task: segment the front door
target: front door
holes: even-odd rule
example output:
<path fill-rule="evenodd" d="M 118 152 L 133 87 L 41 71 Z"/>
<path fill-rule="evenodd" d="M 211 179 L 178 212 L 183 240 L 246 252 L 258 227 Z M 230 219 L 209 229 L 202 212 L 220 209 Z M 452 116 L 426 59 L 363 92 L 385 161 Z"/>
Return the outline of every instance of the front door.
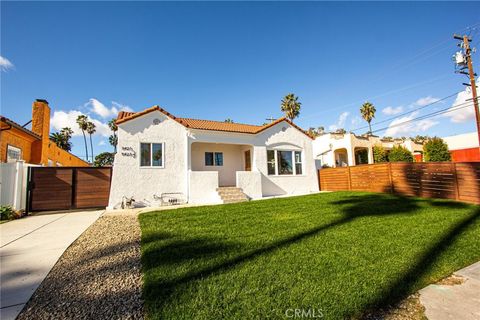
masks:
<path fill-rule="evenodd" d="M 244 154 L 245 154 L 245 171 L 251 171 L 251 159 L 250 150 L 246 150 Z"/>

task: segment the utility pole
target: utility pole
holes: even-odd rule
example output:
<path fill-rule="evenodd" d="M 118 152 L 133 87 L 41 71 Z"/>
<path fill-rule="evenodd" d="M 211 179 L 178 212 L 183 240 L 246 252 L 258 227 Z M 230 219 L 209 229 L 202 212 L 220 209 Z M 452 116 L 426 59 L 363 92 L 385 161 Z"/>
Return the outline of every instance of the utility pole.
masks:
<path fill-rule="evenodd" d="M 454 39 L 463 41 L 463 46 L 465 54 L 466 61 L 462 64 L 466 64 L 468 68 L 468 74 L 462 70 L 466 68 L 465 67 L 460 70 L 459 73 L 464 74 L 469 76 L 472 95 L 475 112 L 478 139 L 479 147 L 480 149 L 480 113 L 477 94 L 475 77 L 476 75 L 474 72 L 473 68 L 471 52 L 470 43 L 471 39 L 466 35 L 462 36 L 454 35 Z"/>

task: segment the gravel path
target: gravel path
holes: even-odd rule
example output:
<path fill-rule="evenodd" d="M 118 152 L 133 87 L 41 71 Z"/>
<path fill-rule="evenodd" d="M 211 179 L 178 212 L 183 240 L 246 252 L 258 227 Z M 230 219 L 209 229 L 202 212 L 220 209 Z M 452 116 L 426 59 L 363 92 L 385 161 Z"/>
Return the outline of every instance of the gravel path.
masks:
<path fill-rule="evenodd" d="M 99 219 L 69 247 L 34 294 L 17 319 L 143 319 L 143 303 L 141 299 L 142 282 L 140 256 L 140 228 L 136 215 L 124 216 L 104 216 Z"/>

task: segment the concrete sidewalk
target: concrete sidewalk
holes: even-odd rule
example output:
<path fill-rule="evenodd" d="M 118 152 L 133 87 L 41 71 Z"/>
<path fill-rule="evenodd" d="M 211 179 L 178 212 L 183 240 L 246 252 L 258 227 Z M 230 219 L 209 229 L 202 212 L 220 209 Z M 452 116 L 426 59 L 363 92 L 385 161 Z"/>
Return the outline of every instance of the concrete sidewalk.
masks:
<path fill-rule="evenodd" d="M 444 285 L 433 284 L 428 286 L 420 291 L 420 302 L 425 308 L 425 315 L 430 320 L 449 320 L 453 319 L 472 320 L 476 320 L 480 319 L 480 262 L 478 262 L 454 273 L 454 275 L 463 278 L 464 282 L 460 284 Z"/>
<path fill-rule="evenodd" d="M 1 307 L 0 312 L 0 320 L 15 319 L 23 307 L 66 249 L 105 211 L 103 210 L 85 211 L 60 213 L 32 216 L 6 223 L 0 225 L 0 283 L 1 287 L 0 292 Z"/>

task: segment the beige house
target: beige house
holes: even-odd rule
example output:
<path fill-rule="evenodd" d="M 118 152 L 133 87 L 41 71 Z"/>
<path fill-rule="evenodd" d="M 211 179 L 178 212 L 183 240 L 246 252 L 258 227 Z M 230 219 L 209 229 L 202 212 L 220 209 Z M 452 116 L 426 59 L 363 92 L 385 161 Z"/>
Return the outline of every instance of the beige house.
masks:
<path fill-rule="evenodd" d="M 395 139 L 391 140 L 385 139 L 375 136 L 358 136 L 352 133 L 326 133 L 316 138 L 313 142 L 313 155 L 318 169 L 324 166 L 334 167 L 347 166 L 352 166 L 362 164 L 370 164 L 374 163 L 373 154 L 373 147 L 376 145 L 381 145 L 387 150 L 391 149 L 396 145 L 401 145 L 413 153 L 416 158 L 422 154 L 423 145 L 415 142 L 410 139 Z"/>

